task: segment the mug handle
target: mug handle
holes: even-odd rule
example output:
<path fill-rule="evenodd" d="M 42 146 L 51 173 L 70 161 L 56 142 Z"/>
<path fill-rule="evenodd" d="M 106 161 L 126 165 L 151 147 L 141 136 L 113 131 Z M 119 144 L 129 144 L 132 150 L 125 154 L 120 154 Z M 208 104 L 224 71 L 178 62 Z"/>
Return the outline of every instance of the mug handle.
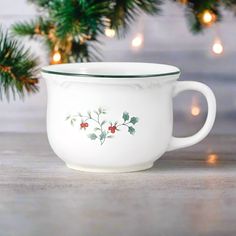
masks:
<path fill-rule="evenodd" d="M 176 82 L 176 84 L 173 91 L 173 97 L 174 97 L 178 94 L 183 91 L 190 90 L 194 90 L 199 92 L 205 96 L 207 102 L 208 108 L 208 112 L 207 117 L 205 123 L 201 129 L 195 134 L 191 136 L 187 137 L 179 138 L 172 136 L 167 151 L 171 151 L 176 149 L 183 148 L 193 145 L 199 142 L 206 137 L 212 128 L 215 120 L 216 112 L 216 100 L 214 95 L 212 91 L 209 87 L 202 83 L 193 81 L 179 81 L 181 82 Z"/>

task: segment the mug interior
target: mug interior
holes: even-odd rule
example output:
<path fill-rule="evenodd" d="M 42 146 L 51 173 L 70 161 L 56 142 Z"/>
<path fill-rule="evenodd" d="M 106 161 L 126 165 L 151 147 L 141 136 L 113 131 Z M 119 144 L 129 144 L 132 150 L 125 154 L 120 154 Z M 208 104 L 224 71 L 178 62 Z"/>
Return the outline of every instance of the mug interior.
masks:
<path fill-rule="evenodd" d="M 142 77 L 153 77 L 162 76 L 175 75 L 180 74 L 180 70 L 174 66 L 164 64 L 144 63 L 115 62 L 93 62 L 91 63 L 72 63 L 46 66 L 42 68 L 42 72 L 47 73 L 60 75 L 75 76 L 103 77 L 106 78 L 128 78 L 135 77 L 133 78 Z"/>

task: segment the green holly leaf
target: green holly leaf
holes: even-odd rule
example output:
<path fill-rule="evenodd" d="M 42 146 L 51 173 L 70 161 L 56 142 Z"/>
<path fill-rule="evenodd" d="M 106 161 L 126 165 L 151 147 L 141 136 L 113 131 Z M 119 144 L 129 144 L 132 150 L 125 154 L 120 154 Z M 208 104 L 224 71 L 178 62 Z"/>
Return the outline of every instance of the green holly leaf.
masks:
<path fill-rule="evenodd" d="M 101 141 L 105 139 L 107 134 L 106 131 L 103 131 L 100 135 L 99 137 Z"/>
<path fill-rule="evenodd" d="M 130 124 L 131 122 L 134 126 L 139 120 L 138 117 L 132 117 L 130 120 Z"/>
<path fill-rule="evenodd" d="M 99 114 L 106 114 L 106 110 L 100 107 L 98 109 Z"/>
<path fill-rule="evenodd" d="M 99 114 L 103 113 L 102 112 L 102 108 L 100 106 L 98 109 Z"/>
<path fill-rule="evenodd" d="M 92 140 L 96 140 L 97 139 L 97 135 L 94 133 L 90 133 L 92 134 L 88 134 L 88 137 Z"/>
<path fill-rule="evenodd" d="M 128 132 L 132 135 L 136 134 L 135 133 L 135 130 L 131 125 L 128 129 Z"/>
<path fill-rule="evenodd" d="M 68 115 L 70 116 L 67 116 L 65 120 L 71 119 L 69 118 L 72 116 Z"/>
<path fill-rule="evenodd" d="M 127 112 L 123 112 L 123 116 L 122 117 L 124 121 L 130 120 L 129 119 L 129 113 Z"/>

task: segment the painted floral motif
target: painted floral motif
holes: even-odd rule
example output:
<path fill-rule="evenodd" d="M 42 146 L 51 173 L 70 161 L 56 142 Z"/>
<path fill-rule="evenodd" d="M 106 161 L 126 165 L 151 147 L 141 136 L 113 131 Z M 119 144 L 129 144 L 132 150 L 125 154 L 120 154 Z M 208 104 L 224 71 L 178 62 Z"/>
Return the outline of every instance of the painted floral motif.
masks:
<path fill-rule="evenodd" d="M 122 117 L 122 122 L 118 122 L 118 121 L 113 122 L 109 121 L 109 122 L 102 118 L 103 117 L 107 114 L 106 110 L 102 108 L 99 108 L 99 109 L 92 112 L 88 110 L 87 114 L 83 114 L 79 113 L 75 115 L 70 115 L 66 117 L 66 121 L 67 119 L 73 127 L 74 126 L 80 122 L 79 124 L 80 130 L 85 131 L 83 132 L 88 132 L 88 137 L 92 140 L 98 140 L 102 146 L 106 140 L 115 137 L 116 134 L 120 131 L 122 127 L 125 127 L 130 134 L 133 135 L 135 134 L 135 130 L 134 126 L 139 121 L 138 117 L 132 116 L 131 118 L 128 112 L 123 112 Z"/>

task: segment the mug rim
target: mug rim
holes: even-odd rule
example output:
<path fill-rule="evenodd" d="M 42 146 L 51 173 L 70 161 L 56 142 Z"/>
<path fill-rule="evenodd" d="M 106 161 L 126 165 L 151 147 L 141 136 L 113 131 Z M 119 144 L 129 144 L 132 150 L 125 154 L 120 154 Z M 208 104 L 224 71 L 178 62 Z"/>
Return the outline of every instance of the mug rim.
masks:
<path fill-rule="evenodd" d="M 139 78 L 160 77 L 175 75 L 179 75 L 181 73 L 180 69 L 175 66 L 165 64 L 149 63 L 131 62 L 88 62 L 84 63 L 68 63 L 52 65 L 42 67 L 41 72 L 44 73 L 51 74 L 68 76 L 77 77 L 114 78 Z M 117 72 L 113 75 L 112 72 L 91 72 L 97 69 L 97 71 L 103 69 L 104 71 L 113 70 L 113 67 Z M 126 73 L 122 72 L 122 70 L 125 66 Z"/>

